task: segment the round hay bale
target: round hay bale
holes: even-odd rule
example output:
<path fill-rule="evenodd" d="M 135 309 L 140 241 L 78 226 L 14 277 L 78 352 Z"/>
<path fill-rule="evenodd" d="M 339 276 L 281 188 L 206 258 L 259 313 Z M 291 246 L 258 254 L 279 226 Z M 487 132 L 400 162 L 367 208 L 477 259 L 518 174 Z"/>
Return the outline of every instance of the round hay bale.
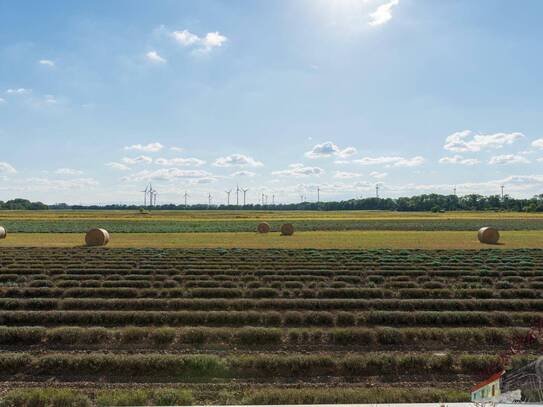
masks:
<path fill-rule="evenodd" d="M 285 236 L 289 236 L 293 235 L 294 231 L 294 228 L 292 224 L 288 223 L 281 225 L 281 235 Z"/>
<path fill-rule="evenodd" d="M 105 229 L 95 228 L 97 229 L 92 229 L 88 231 L 85 237 L 85 241 L 87 246 L 103 246 L 107 245 L 110 239 L 109 233 Z"/>
<path fill-rule="evenodd" d="M 499 240 L 500 236 L 499 232 L 497 229 L 490 227 L 484 227 L 478 230 L 478 239 L 481 243 L 490 244 L 497 244 Z"/>
<path fill-rule="evenodd" d="M 270 226 L 268 223 L 262 222 L 263 223 L 259 223 L 257 227 L 257 232 L 262 234 L 269 233 L 270 231 Z"/>
<path fill-rule="evenodd" d="M 0 239 L 5 239 L 7 237 L 7 233 L 5 228 L 2 226 L 0 226 Z"/>

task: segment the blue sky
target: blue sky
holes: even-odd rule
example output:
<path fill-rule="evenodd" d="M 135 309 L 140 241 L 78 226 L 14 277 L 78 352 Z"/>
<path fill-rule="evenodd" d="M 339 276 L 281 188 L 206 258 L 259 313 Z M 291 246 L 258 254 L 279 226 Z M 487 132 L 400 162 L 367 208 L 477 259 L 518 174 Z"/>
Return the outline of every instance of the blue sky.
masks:
<path fill-rule="evenodd" d="M 281 203 L 316 199 L 316 187 L 321 187 L 321 200 L 373 196 L 378 182 L 383 196 L 393 197 L 432 192 L 451 193 L 455 185 L 459 193 L 498 193 L 501 184 L 511 196 L 529 196 L 543 192 L 542 68 L 543 2 L 532 0 L 517 2 L 502 0 L 307 0 L 246 1 L 242 0 L 150 1 L 0 1 L 0 200 L 20 197 L 47 202 L 92 203 L 141 202 L 143 189 L 150 181 L 159 193 L 159 202 L 182 202 L 186 190 L 192 203 L 206 202 L 211 192 L 214 204 L 226 201 L 225 191 L 239 185 L 248 189 L 248 202 L 257 202 L 263 192 Z"/>

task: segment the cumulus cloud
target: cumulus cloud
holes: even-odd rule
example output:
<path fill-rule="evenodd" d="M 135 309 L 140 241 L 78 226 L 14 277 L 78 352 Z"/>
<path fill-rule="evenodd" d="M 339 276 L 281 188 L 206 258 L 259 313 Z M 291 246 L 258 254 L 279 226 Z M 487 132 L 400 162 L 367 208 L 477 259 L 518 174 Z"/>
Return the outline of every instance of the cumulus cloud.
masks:
<path fill-rule="evenodd" d="M 319 176 L 324 174 L 324 170 L 318 167 L 304 166 L 305 164 L 297 163 L 289 165 L 288 169 L 279 171 L 272 172 L 272 175 L 278 176 L 291 177 Z"/>
<path fill-rule="evenodd" d="M 383 179 L 387 177 L 388 175 L 388 173 L 384 172 L 380 172 L 374 171 L 369 174 L 369 175 L 374 178 L 377 179 Z"/>
<path fill-rule="evenodd" d="M 399 5 L 399 0 L 391 0 L 386 3 L 379 6 L 375 11 L 370 14 L 370 19 L 369 26 L 378 26 L 386 23 L 392 19 L 392 7 Z"/>
<path fill-rule="evenodd" d="M 494 149 L 501 148 L 506 145 L 510 145 L 524 137 L 522 133 L 517 132 L 509 133 L 498 133 L 486 135 L 480 134 L 475 134 L 469 130 L 463 130 L 465 131 L 456 132 L 450 135 L 446 138 L 444 148 L 447 150 L 457 152 L 476 152 L 485 149 Z"/>
<path fill-rule="evenodd" d="M 153 161 L 150 157 L 142 155 L 134 158 L 126 157 L 122 158 L 121 162 L 128 165 L 143 164 L 149 164 Z"/>
<path fill-rule="evenodd" d="M 206 162 L 200 159 L 192 157 L 187 158 L 174 158 L 170 159 L 162 158 L 155 159 L 155 164 L 166 166 L 200 166 L 206 163 Z"/>
<path fill-rule="evenodd" d="M 158 142 L 153 142 L 155 143 L 150 143 L 146 145 L 139 144 L 135 144 L 130 146 L 125 146 L 124 149 L 127 150 L 134 150 L 148 152 L 158 152 L 163 149 L 164 146 L 160 143 Z"/>
<path fill-rule="evenodd" d="M 79 175 L 83 174 L 83 171 L 78 170 L 69 168 L 60 168 L 54 171 L 54 173 L 58 175 L 66 175 L 70 176 Z"/>
<path fill-rule="evenodd" d="M 305 153 L 306 156 L 311 159 L 325 158 L 327 157 L 336 156 L 342 158 L 346 158 L 351 156 L 357 153 L 356 148 L 352 147 L 348 147 L 344 149 L 340 149 L 337 145 L 330 141 L 323 142 L 325 143 L 315 145 L 311 150 Z"/>
<path fill-rule="evenodd" d="M 42 65 L 50 67 L 54 67 L 55 66 L 55 62 L 51 60 L 47 59 L 42 59 L 37 62 L 41 65 Z"/>
<path fill-rule="evenodd" d="M 31 93 L 31 89 L 21 88 L 16 88 L 18 89 L 13 88 L 11 89 L 7 89 L 5 93 L 11 95 L 27 95 L 27 94 Z"/>
<path fill-rule="evenodd" d="M 543 138 L 539 138 L 541 139 L 537 139 L 532 142 L 531 145 L 536 148 L 543 149 Z"/>
<path fill-rule="evenodd" d="M 161 56 L 159 55 L 157 51 L 150 51 L 146 53 L 146 59 L 151 62 L 157 64 L 163 64 L 167 62 L 167 60 Z"/>
<path fill-rule="evenodd" d="M 169 150 L 176 152 L 183 152 L 184 150 L 183 148 L 174 146 L 169 148 L 171 149 Z"/>
<path fill-rule="evenodd" d="M 2 104 L 7 103 L 5 99 L 0 97 L 0 104 Z"/>
<path fill-rule="evenodd" d="M 475 165 L 480 163 L 480 160 L 472 158 L 465 158 L 459 155 L 453 155 L 455 156 L 446 157 L 442 157 L 439 161 L 439 163 L 444 164 L 454 164 L 465 165 L 470 166 Z"/>
<path fill-rule="evenodd" d="M 518 155 L 510 154 L 505 154 L 507 155 L 502 155 L 494 156 L 489 160 L 489 164 L 496 165 L 496 164 L 500 165 L 515 164 L 526 164 L 530 163 L 530 160 L 522 156 Z"/>
<path fill-rule="evenodd" d="M 334 175 L 334 178 L 343 179 L 349 179 L 359 177 L 363 175 L 360 173 L 352 172 L 340 171 L 336 171 Z"/>
<path fill-rule="evenodd" d="M 240 171 L 238 171 L 231 174 L 232 177 L 252 177 L 256 175 L 256 173 L 250 171 L 242 170 Z"/>
<path fill-rule="evenodd" d="M 224 167 L 239 166 L 241 167 L 246 166 L 250 166 L 255 167 L 264 165 L 263 163 L 254 159 L 252 157 L 241 154 L 233 154 L 228 156 L 219 158 L 215 160 L 214 164 L 215 166 Z"/>
<path fill-rule="evenodd" d="M 106 166 L 111 168 L 115 170 L 122 171 L 126 171 L 130 169 L 127 165 L 121 163 L 115 162 L 110 162 L 105 164 Z"/>
<path fill-rule="evenodd" d="M 228 41 L 228 38 L 218 32 L 208 32 L 205 36 L 201 37 L 187 30 L 183 30 L 181 31 L 175 31 L 170 34 L 173 39 L 181 45 L 185 47 L 194 47 L 197 51 L 206 53 L 216 48 L 221 47 L 224 43 Z"/>
<path fill-rule="evenodd" d="M 125 177 L 124 180 L 133 181 L 158 180 L 169 181 L 177 179 L 189 179 L 206 178 L 213 177 L 213 174 L 206 171 L 200 170 L 184 170 L 177 168 L 165 168 L 152 171 L 145 170 L 130 176 Z"/>
<path fill-rule="evenodd" d="M 0 174 L 13 174 L 17 173 L 16 169 L 13 166 L 6 162 L 0 162 Z"/>
<path fill-rule="evenodd" d="M 410 158 L 406 158 L 399 156 L 382 156 L 378 157 L 364 157 L 357 160 L 353 160 L 353 162 L 358 164 L 367 166 L 370 165 L 384 165 L 398 167 L 415 167 L 424 164 L 425 160 L 422 156 L 417 156 Z"/>

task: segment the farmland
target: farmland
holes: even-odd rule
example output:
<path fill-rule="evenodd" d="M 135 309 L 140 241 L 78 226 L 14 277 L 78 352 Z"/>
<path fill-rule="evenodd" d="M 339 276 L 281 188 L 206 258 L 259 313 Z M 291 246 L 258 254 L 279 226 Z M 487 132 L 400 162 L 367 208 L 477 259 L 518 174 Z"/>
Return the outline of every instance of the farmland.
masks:
<path fill-rule="evenodd" d="M 543 251 L 534 249 L 499 250 L 410 250 L 154 249 L 18 248 L 4 248 L 0 253 L 0 343 L 3 349 L 0 359 L 3 375 L 2 390 L 32 387 L 50 380 L 64 397 L 84 398 L 103 405 L 133 396 L 152 404 L 167 396 L 189 403 L 280 403 L 323 402 L 466 401 L 468 388 L 496 366 L 497 356 L 513 338 L 524 334 L 543 314 Z M 535 346 L 512 363 L 532 358 L 537 351 Z M 6 397 L 18 397 L 13 391 Z"/>
<path fill-rule="evenodd" d="M 127 211 L 57 211 L 13 212 L 5 211 L 0 213 L 0 224 L 4 225 L 10 232 L 35 233 L 82 233 L 98 224 L 112 233 L 184 233 L 253 232 L 257 222 L 268 221 L 273 231 L 278 231 L 282 223 L 291 222 L 297 231 L 368 231 L 372 230 L 393 231 L 474 231 L 484 224 L 508 231 L 543 230 L 543 214 L 461 212 L 444 214 L 367 211 L 325 212 L 313 211 L 286 212 L 276 211 L 159 211 L 143 214 Z"/>

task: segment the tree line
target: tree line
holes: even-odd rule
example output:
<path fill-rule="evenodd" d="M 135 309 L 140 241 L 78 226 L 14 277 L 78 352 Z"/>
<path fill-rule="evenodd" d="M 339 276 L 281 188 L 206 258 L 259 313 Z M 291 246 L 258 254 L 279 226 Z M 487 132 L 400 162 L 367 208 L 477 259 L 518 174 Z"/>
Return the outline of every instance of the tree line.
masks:
<path fill-rule="evenodd" d="M 174 204 L 165 204 L 144 208 L 140 205 L 124 205 L 120 204 L 102 205 L 71 205 L 63 203 L 51 205 L 47 205 L 41 202 L 33 202 L 23 199 L 15 199 L 4 202 L 0 200 L 0 210 L 45 210 L 49 209 L 78 210 L 137 210 L 144 212 L 150 209 L 165 210 L 312 210 L 332 211 L 353 210 L 383 210 L 409 212 L 424 211 L 431 211 L 435 212 L 467 210 L 472 211 L 494 211 L 543 212 L 543 193 L 530 198 L 513 198 L 506 195 L 503 199 L 498 195 L 485 196 L 477 194 L 472 194 L 463 196 L 432 194 L 424 194 L 410 197 L 390 198 L 373 198 L 353 199 L 340 201 L 306 202 L 273 205 L 249 204 L 243 206 L 229 205 L 218 205 L 196 204 L 192 205 Z"/>

